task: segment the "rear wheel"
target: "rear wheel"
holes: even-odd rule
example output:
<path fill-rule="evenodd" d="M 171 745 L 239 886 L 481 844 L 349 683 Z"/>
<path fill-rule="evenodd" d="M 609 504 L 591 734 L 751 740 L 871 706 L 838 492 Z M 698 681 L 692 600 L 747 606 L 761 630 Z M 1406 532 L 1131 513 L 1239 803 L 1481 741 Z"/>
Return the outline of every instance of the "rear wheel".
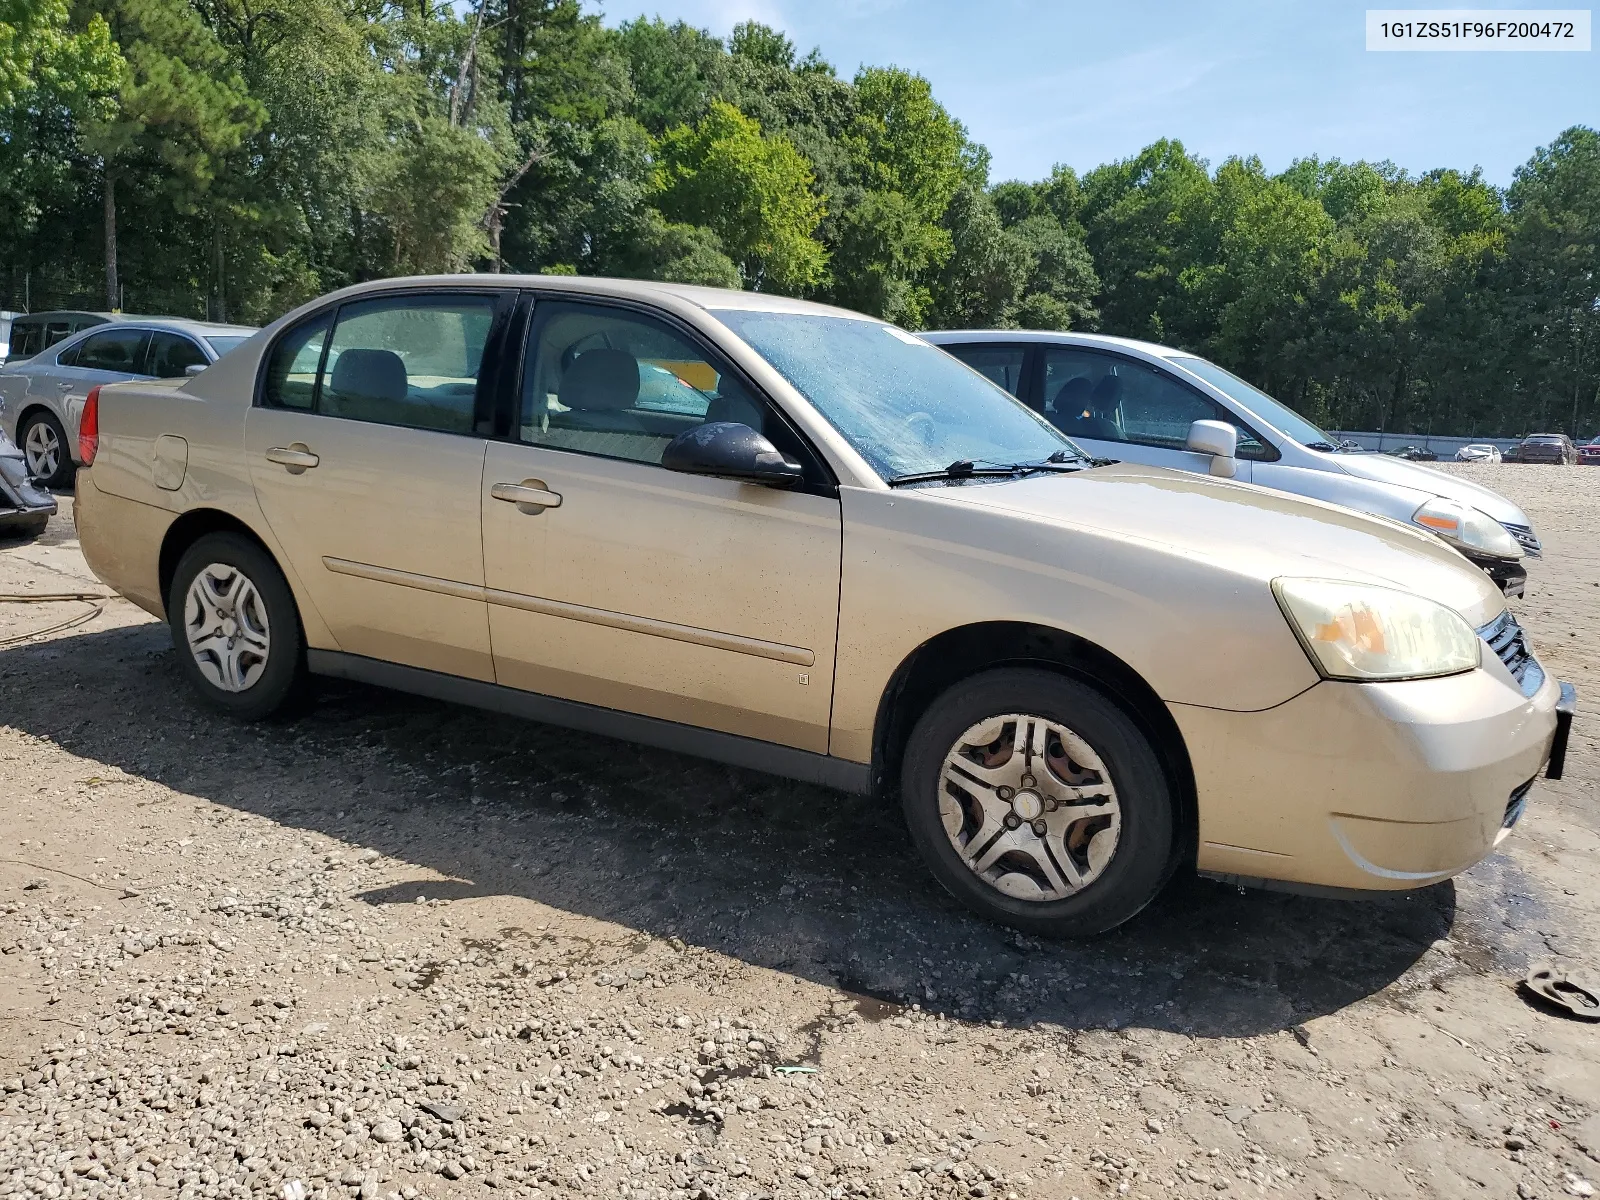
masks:
<path fill-rule="evenodd" d="M 1034 932 L 1078 937 L 1104 932 L 1132 918 L 1157 894 L 1168 876 L 1174 845 L 1174 805 L 1157 754 L 1137 725 L 1104 695 L 1081 683 L 1039 669 L 1005 669 L 982 673 L 947 690 L 918 722 L 906 747 L 901 795 L 910 833 L 934 875 L 955 896 L 984 917 Z"/>
<path fill-rule="evenodd" d="M 301 693 L 306 675 L 303 635 L 293 597 L 280 569 L 258 544 L 236 533 L 212 533 L 197 540 L 181 557 L 167 599 L 169 625 L 186 675 L 208 706 L 243 720 L 261 719 L 283 709 Z"/>
<path fill-rule="evenodd" d="M 30 474 L 52 488 L 64 487 L 71 483 L 75 470 L 65 431 L 58 419 L 49 411 L 35 411 L 26 417 L 18 431 L 18 439 Z"/>

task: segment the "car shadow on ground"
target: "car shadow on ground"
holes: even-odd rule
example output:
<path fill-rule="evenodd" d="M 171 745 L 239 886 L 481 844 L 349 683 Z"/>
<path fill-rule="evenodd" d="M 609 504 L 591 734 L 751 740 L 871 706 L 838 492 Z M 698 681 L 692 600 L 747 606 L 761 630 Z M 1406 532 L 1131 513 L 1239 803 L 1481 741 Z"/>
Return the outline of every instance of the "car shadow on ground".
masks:
<path fill-rule="evenodd" d="M 1180 876 L 1139 919 L 1100 940 L 1071 943 L 1026 937 L 971 917 L 937 888 L 915 857 L 894 806 L 662 752 L 356 685 L 323 683 L 308 711 L 293 720 L 246 727 L 209 714 L 191 697 L 162 625 L 148 624 L 24 645 L 0 653 L 0 720 L 86 757 L 219 804 L 350 841 L 447 877 L 393 886 L 359 897 L 372 904 L 494 895 L 518 896 L 661 936 L 673 935 L 747 962 L 882 1000 L 912 1002 L 965 1019 L 1025 1026 L 1045 1021 L 1068 1029 L 1139 1026 L 1211 1036 L 1245 1036 L 1283 1029 L 1379 992 L 1408 971 L 1456 922 L 1456 890 L 1450 883 L 1410 895 L 1354 903 L 1248 891 Z"/>

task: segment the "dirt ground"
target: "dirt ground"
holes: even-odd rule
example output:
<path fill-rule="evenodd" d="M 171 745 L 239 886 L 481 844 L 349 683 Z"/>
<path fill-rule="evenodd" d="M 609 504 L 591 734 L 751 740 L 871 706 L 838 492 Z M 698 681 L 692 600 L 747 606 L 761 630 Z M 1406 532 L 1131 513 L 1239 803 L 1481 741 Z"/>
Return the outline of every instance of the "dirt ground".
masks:
<path fill-rule="evenodd" d="M 164 627 L 120 600 L 0 605 L 0 1196 L 612 1196 L 627 1200 L 963 1196 L 1039 1200 L 1116 1196 L 1590 1197 L 1600 1176 L 1600 1029 L 1533 1009 L 1515 989 L 1531 960 L 1599 968 L 1600 471 L 1501 465 L 1471 472 L 1525 504 L 1547 546 L 1518 610 L 1546 667 L 1579 686 L 1580 711 L 1565 781 L 1542 784 L 1506 849 L 1455 881 L 1409 896 L 1355 903 L 1252 892 L 1181 878 L 1131 926 L 1093 943 L 1050 943 L 969 918 L 929 881 L 890 808 L 764 776 L 352 685 L 325 686 L 311 711 L 294 722 L 242 728 L 201 711 L 188 696 Z M 67 513 L 35 544 L 0 543 L 0 593 L 101 591 L 80 558 Z"/>

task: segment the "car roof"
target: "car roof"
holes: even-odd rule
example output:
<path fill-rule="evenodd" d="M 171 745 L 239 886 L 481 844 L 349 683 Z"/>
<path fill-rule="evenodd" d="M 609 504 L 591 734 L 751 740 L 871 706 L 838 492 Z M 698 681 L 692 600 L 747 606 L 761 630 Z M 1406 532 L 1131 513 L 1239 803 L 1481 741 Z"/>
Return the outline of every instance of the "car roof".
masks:
<path fill-rule="evenodd" d="M 128 315 L 84 310 L 48 310 L 20 314 L 13 318 L 13 325 L 21 323 L 48 323 L 52 321 L 82 319 L 87 318 L 102 322 L 110 322 L 137 319 Z"/>
<path fill-rule="evenodd" d="M 928 331 L 918 335 L 934 344 L 962 344 L 974 342 L 1041 343 L 1133 350 L 1159 357 L 1194 357 L 1190 351 L 1131 338 L 1079 332 L 992 329 L 988 330 L 964 330 Z"/>
<path fill-rule="evenodd" d="M 124 317 L 119 323 L 155 330 L 181 332 L 195 336 L 218 335 L 249 336 L 258 331 L 256 327 L 243 326 L 171 317 Z M 101 327 L 91 327 L 80 333 L 106 332 Z"/>
<path fill-rule="evenodd" d="M 421 288 L 526 288 L 591 296 L 650 300 L 668 295 L 710 311 L 727 310 L 803 313 L 876 321 L 881 319 L 833 306 L 766 293 L 683 284 L 594 276 L 487 273 L 398 277 L 361 283 L 321 298 L 319 302 L 335 298 L 347 302 L 388 291 Z"/>

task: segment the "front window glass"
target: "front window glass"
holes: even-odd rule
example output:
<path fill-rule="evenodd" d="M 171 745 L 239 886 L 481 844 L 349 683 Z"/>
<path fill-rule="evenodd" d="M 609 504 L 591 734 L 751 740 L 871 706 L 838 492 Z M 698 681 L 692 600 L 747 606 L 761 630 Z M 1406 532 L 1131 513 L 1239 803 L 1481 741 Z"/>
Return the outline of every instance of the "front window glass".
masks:
<path fill-rule="evenodd" d="M 199 346 L 188 337 L 174 333 L 158 331 L 153 333 L 148 352 L 148 364 L 144 373 L 161 378 L 175 378 L 184 376 L 191 365 L 206 365 L 207 361 Z"/>
<path fill-rule="evenodd" d="M 884 479 L 944 469 L 956 462 L 1003 465 L 1040 462 L 1055 454 L 1080 455 L 1076 446 L 1005 391 L 934 346 L 892 326 L 867 318 L 729 309 L 717 312 L 718 319 L 760 354 L 826 418 Z"/>
<path fill-rule="evenodd" d="M 1259 389 L 1215 364 L 1197 357 L 1183 356 L 1168 359 L 1172 364 L 1197 376 L 1218 389 L 1248 411 L 1297 442 L 1316 450 L 1334 450 L 1337 445 L 1333 438 L 1302 416 Z"/>
<path fill-rule="evenodd" d="M 794 436 L 725 367 L 688 338 L 661 322 L 630 310 L 580 302 L 542 301 L 536 306 L 523 389 L 519 436 L 528 444 L 659 465 L 667 445 L 680 434 L 705 422 L 732 421 L 750 426 L 795 458 Z"/>
<path fill-rule="evenodd" d="M 218 357 L 225 354 L 248 339 L 248 335 L 208 335 L 205 339 Z"/>
<path fill-rule="evenodd" d="M 1052 347 L 1045 352 L 1044 379 L 1045 413 L 1054 425 L 1076 438 L 1136 444 L 1177 451 L 1186 450 L 1190 425 L 1196 420 L 1215 420 L 1234 425 L 1238 432 L 1238 456 L 1252 460 L 1272 457 L 1261 441 L 1232 414 L 1173 376 L 1147 364 L 1116 355 L 1078 348 Z"/>

